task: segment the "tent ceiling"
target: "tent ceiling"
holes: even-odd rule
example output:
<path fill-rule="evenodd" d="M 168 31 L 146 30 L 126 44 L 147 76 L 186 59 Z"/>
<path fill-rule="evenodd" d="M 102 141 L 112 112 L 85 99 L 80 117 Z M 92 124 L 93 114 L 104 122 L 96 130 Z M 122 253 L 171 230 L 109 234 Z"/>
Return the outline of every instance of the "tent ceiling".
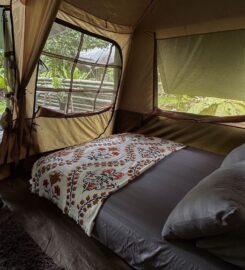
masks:
<path fill-rule="evenodd" d="M 159 0 L 154 2 L 151 9 L 145 17 L 142 26 L 146 29 L 156 30 L 165 28 L 183 26 L 193 24 L 197 24 L 232 18 L 245 17 L 245 0 L 204 0 L 206 1 L 200 0 Z"/>
<path fill-rule="evenodd" d="M 77 7 L 101 19 L 103 19 L 113 23 L 123 25 L 132 26 L 136 25 L 138 21 L 148 6 L 153 0 L 98 0 L 94 1 L 88 0 L 63 0 L 69 3 L 76 7 Z"/>
<path fill-rule="evenodd" d="M 158 29 L 178 26 L 180 25 L 193 24 L 222 19 L 227 18 L 240 17 L 244 17 L 245 4 L 245 0 L 205 0 L 207 1 L 199 0 L 132 0 L 98 0 L 94 1 L 88 0 L 65 0 L 63 1 L 68 2 L 74 6 L 83 10 L 101 19 L 103 19 L 116 24 L 131 26 L 135 26 L 144 13 L 148 6 L 152 3 L 152 7 L 145 19 L 143 25 L 147 28 L 153 28 Z"/>

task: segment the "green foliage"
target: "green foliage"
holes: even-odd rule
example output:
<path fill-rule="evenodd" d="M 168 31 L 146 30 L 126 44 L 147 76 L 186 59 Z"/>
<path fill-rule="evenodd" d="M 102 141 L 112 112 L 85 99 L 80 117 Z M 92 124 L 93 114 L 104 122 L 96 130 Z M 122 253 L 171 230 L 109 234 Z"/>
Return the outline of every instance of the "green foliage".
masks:
<path fill-rule="evenodd" d="M 6 88 L 5 79 L 4 81 L 4 76 L 0 75 L 0 89 L 5 89 Z"/>
<path fill-rule="evenodd" d="M 108 68 L 107 71 L 107 75 L 106 80 L 112 82 L 114 82 L 114 69 L 112 68 Z"/>
<path fill-rule="evenodd" d="M 165 110 L 183 112 L 194 114 L 204 115 L 221 116 L 226 116 L 245 115 L 245 102 L 241 101 L 226 99 L 217 98 L 211 97 L 192 97 L 185 95 L 181 95 L 163 94 L 158 98 L 159 108 L 160 108 Z"/>
<path fill-rule="evenodd" d="M 4 67 L 4 52 L 2 51 L 0 51 L 0 89 L 4 89 L 6 88 L 6 84 L 4 78 L 5 74 Z"/>
<path fill-rule="evenodd" d="M 73 74 L 73 79 L 76 80 L 84 80 L 89 79 L 89 75 L 91 74 L 91 70 L 89 71 L 85 71 L 81 70 L 76 67 Z"/>
<path fill-rule="evenodd" d="M 5 100 L 0 99 L 0 115 L 4 113 L 2 112 L 4 112 L 6 107 L 6 103 Z"/>
<path fill-rule="evenodd" d="M 58 77 L 53 77 L 52 80 L 52 84 L 54 88 L 61 88 L 62 84 L 62 79 Z"/>
<path fill-rule="evenodd" d="M 2 93 L 1 92 L 2 91 L 6 88 L 6 86 L 4 78 L 5 74 L 4 76 L 4 52 L 2 51 L 0 51 L 0 111 L 0 115 L 5 111 L 6 105 L 5 99 L 2 97 L 1 96 Z"/>
<path fill-rule="evenodd" d="M 45 45 L 44 51 L 51 53 L 56 54 L 74 59 L 76 57 L 81 39 L 82 38 L 82 50 L 85 51 L 90 49 L 99 48 L 106 48 L 110 44 L 106 41 L 85 34 L 82 36 L 82 33 L 60 25 L 55 23 L 52 29 L 51 34 L 48 39 Z M 71 72 L 73 64 L 73 61 L 65 60 L 53 57 L 42 55 L 41 59 L 47 68 L 40 67 L 39 76 L 40 78 L 48 77 L 53 79 L 53 84 L 54 88 L 59 87 L 59 83 L 57 78 L 62 79 L 71 79 Z M 73 79 L 90 79 L 89 76 L 92 75 L 92 67 L 84 66 L 80 66 L 75 68 L 73 76 Z"/>
<path fill-rule="evenodd" d="M 73 30 L 69 28 L 66 28 L 62 31 L 60 31 L 56 34 L 54 34 L 50 35 L 45 45 L 44 51 L 46 51 L 54 53 L 61 55 L 68 56 L 74 58 L 76 56 L 82 35 L 80 32 Z M 108 42 L 98 38 L 84 34 L 83 36 L 82 45 L 82 49 L 85 50 L 96 48 L 104 48 L 108 47 Z M 59 25 L 55 24 L 54 29 Z"/>
<path fill-rule="evenodd" d="M 108 42 L 94 37 L 83 34 L 79 32 L 55 23 L 52 28 L 51 33 L 44 47 L 44 52 L 54 54 L 60 56 L 60 57 L 42 54 L 41 59 L 43 63 L 39 67 L 39 78 L 47 78 L 52 80 L 44 82 L 39 81 L 41 85 L 55 89 L 69 89 L 69 85 L 71 78 L 75 84 L 75 80 L 96 80 L 102 76 L 100 75 L 104 72 L 104 68 L 98 68 L 93 66 L 77 64 L 73 72 L 74 60 L 78 53 L 80 41 L 82 41 L 82 52 L 96 48 L 108 48 L 109 44 Z M 59 91 L 51 94 L 58 100 L 60 106 L 60 110 L 64 111 L 68 96 L 67 92 Z M 107 74 L 108 80 L 113 80 L 113 70 L 108 70 Z"/>

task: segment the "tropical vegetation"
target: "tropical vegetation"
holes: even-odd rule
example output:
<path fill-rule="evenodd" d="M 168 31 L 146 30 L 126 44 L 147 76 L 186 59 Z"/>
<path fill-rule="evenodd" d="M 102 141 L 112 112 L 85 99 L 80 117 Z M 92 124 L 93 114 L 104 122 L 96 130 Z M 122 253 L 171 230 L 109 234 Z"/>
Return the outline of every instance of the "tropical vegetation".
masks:
<path fill-rule="evenodd" d="M 108 52 L 110 43 L 104 40 L 85 34 L 80 33 L 80 32 L 64 26 L 55 22 L 44 48 L 39 67 L 38 82 L 38 86 L 43 87 L 53 88 L 50 94 L 56 98 L 60 105 L 60 109 L 67 101 L 67 92 L 59 91 L 62 89 L 69 89 L 71 80 L 77 83 L 77 88 L 80 81 L 86 80 L 95 81 L 100 81 L 105 68 L 94 65 L 77 63 L 74 69 L 74 61 L 77 56 L 80 57 L 87 52 L 100 54 L 103 50 Z M 114 74 L 112 68 L 108 68 L 106 72 L 106 80 L 114 83 Z M 83 46 L 79 49 L 81 41 Z M 92 60 L 89 58 L 88 63 Z M 40 99 L 40 105 L 42 102 Z"/>
<path fill-rule="evenodd" d="M 183 112 L 188 113 L 201 115 L 222 116 L 226 116 L 245 115 L 245 102 L 237 100 L 225 99 L 213 97 L 204 97 L 196 96 L 192 97 L 187 95 L 179 95 L 167 94 L 162 91 L 159 95 L 158 102 L 158 108 L 169 111 Z"/>
<path fill-rule="evenodd" d="M 6 87 L 4 77 L 4 54 L 2 50 L 0 50 L 0 115 L 4 112 L 6 105 L 6 103 L 4 97 L 4 90 Z"/>
<path fill-rule="evenodd" d="M 78 52 L 79 45 L 81 38 L 81 33 L 79 32 L 55 23 L 48 39 L 45 46 L 44 51 L 50 53 L 54 54 L 53 58 L 44 54 L 43 54 L 41 58 L 43 64 L 40 69 L 39 76 L 41 78 L 52 78 L 52 81 L 54 88 L 58 88 L 62 86 L 61 82 L 65 79 L 70 79 L 72 75 L 73 80 L 79 79 L 81 80 L 93 78 L 93 71 L 90 67 L 83 65 L 77 65 L 72 73 L 73 61 L 67 59 L 67 60 L 62 59 L 63 56 L 75 59 Z M 85 34 L 84 33 L 82 43 L 82 51 L 90 50 L 96 48 L 107 48 L 109 44 L 108 42 Z M 60 55 L 61 57 L 56 57 L 55 55 Z"/>

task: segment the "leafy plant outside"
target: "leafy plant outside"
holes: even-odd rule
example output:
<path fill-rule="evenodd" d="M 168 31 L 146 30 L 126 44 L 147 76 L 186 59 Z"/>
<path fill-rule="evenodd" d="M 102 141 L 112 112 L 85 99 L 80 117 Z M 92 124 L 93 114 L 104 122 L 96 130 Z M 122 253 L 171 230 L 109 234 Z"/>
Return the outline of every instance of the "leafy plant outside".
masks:
<path fill-rule="evenodd" d="M 4 112 L 6 107 L 6 103 L 4 97 L 4 91 L 6 88 L 6 86 L 4 78 L 5 74 L 4 73 L 4 54 L 3 50 L 0 50 L 0 115 Z"/>
<path fill-rule="evenodd" d="M 54 24 L 49 37 L 44 48 L 44 52 L 41 57 L 42 64 L 39 67 L 39 77 L 38 84 L 41 87 L 52 88 L 48 95 L 55 98 L 58 102 L 61 110 L 66 106 L 68 95 L 67 91 L 70 89 L 70 83 L 73 79 L 73 86 L 78 85 L 76 81 L 88 80 L 95 81 L 100 81 L 105 67 L 97 67 L 92 65 L 77 63 L 73 71 L 74 59 L 78 52 L 79 44 L 82 36 L 82 51 L 83 52 L 97 48 L 101 49 L 108 48 L 109 44 L 108 42 L 85 34 L 83 36 L 80 32 L 66 28 L 58 24 Z M 113 69 L 111 72 L 108 68 L 106 80 L 114 81 Z M 46 55 L 45 52 L 60 55 L 61 57 Z M 62 59 L 62 56 L 66 56 L 67 58 Z"/>
<path fill-rule="evenodd" d="M 5 111 L 6 106 L 6 102 L 4 100 L 0 100 L 0 115 L 4 113 L 3 112 Z"/>
<path fill-rule="evenodd" d="M 245 102 L 236 100 L 225 99 L 212 97 L 201 97 L 199 96 L 193 97 L 185 95 L 161 94 L 158 98 L 158 107 L 161 109 L 170 111 L 183 112 L 187 113 L 203 115 L 220 116 L 226 116 L 245 115 Z"/>

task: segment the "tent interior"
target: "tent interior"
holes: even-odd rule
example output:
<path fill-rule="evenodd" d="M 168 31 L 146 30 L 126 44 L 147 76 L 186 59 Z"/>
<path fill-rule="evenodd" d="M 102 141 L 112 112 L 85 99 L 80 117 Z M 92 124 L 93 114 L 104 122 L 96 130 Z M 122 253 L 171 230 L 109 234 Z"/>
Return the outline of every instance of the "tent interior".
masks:
<path fill-rule="evenodd" d="M 125 269 L 245 269 L 245 84 L 245 2 L 241 0 L 210 0 L 202 1 L 186 0 L 96 0 L 0 0 L 0 236 L 6 235 L 7 217 L 11 216 L 51 260 L 54 265 L 50 268 L 39 265 L 40 269 Z M 20 262 L 13 261 L 9 253 L 0 245 L 0 267 L 16 267 Z M 31 269 L 26 266 L 18 269 Z"/>

